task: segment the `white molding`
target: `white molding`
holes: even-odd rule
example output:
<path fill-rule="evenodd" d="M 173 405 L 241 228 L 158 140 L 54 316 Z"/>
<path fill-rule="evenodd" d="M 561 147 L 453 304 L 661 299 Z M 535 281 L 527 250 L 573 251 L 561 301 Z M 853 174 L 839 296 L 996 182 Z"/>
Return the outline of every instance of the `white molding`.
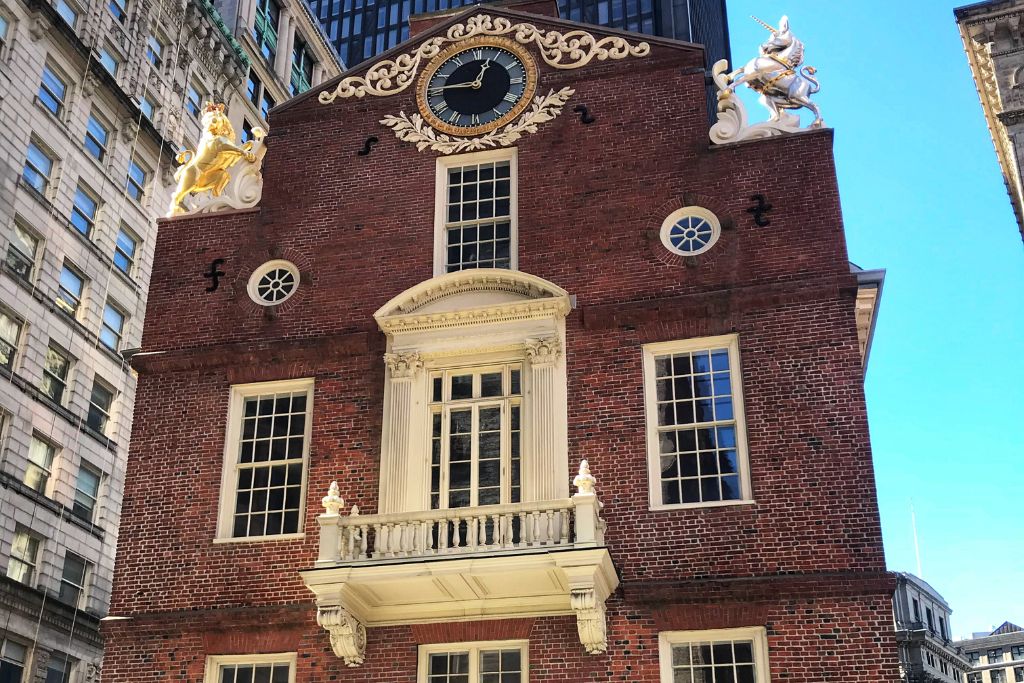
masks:
<path fill-rule="evenodd" d="M 220 683 L 219 668 L 223 665 L 244 665 L 287 664 L 289 668 L 289 683 L 295 683 L 296 677 L 297 653 L 275 653 L 273 654 L 214 655 L 207 656 L 204 683 Z"/>
<path fill-rule="evenodd" d="M 721 234 L 721 224 L 717 216 L 706 208 L 698 206 L 686 206 L 670 213 L 663 221 L 659 234 L 662 245 L 671 253 L 686 257 L 699 255 L 713 248 L 720 238 Z M 672 244 L 669 238 L 669 232 L 679 220 L 689 216 L 695 216 L 708 222 L 712 230 L 712 234 L 708 242 L 702 248 L 692 251 L 684 251 L 677 248 Z"/>
<path fill-rule="evenodd" d="M 446 221 L 447 205 L 447 173 L 450 168 L 464 165 L 503 161 L 510 161 L 510 269 L 518 271 L 518 149 L 513 147 L 437 158 L 435 170 L 434 254 L 434 265 L 433 272 L 435 277 L 446 274 L 445 264 L 447 241 Z"/>
<path fill-rule="evenodd" d="M 422 644 L 418 645 L 417 666 L 417 683 L 429 683 L 428 672 L 429 658 L 430 654 L 468 652 L 470 661 L 469 678 L 470 683 L 480 683 L 479 660 L 480 651 L 520 649 L 521 657 L 521 683 L 529 683 L 529 640 L 496 640 L 494 641 L 470 641 L 450 643 Z"/>
<path fill-rule="evenodd" d="M 659 633 L 659 658 L 661 683 L 673 683 L 672 658 L 672 646 L 685 643 L 733 640 L 753 640 L 756 683 L 770 683 L 770 670 L 766 630 L 764 626 L 751 627 L 707 630 L 677 631 L 664 631 Z"/>
<path fill-rule="evenodd" d="M 303 538 L 308 483 L 309 453 L 311 439 L 314 392 L 314 378 L 298 379 L 231 385 L 224 446 L 217 528 L 213 542 L 229 543 L 259 542 L 273 540 L 292 540 Z M 300 499 L 298 528 L 296 533 L 254 537 L 232 537 L 233 512 L 235 505 L 236 471 L 244 401 L 246 397 L 267 393 L 299 392 L 307 391 L 306 418 L 303 448 L 302 482 Z"/>
<path fill-rule="evenodd" d="M 717 507 L 754 503 L 752 493 L 742 388 L 742 368 L 739 350 L 739 334 L 715 336 L 645 344 L 642 349 L 649 495 L 649 509 L 654 510 L 670 510 Z M 730 373 L 736 434 L 737 465 L 741 491 L 740 499 L 732 501 L 715 501 L 702 503 L 663 504 L 662 499 L 659 441 L 657 427 L 657 403 L 654 360 L 656 356 L 669 354 L 704 350 L 713 348 L 727 348 L 729 356 Z"/>

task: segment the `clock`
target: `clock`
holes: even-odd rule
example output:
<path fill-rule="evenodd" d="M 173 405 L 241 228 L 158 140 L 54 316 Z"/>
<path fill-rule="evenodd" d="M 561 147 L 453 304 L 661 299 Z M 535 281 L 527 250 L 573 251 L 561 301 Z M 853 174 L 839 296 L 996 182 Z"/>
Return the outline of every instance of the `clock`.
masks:
<path fill-rule="evenodd" d="M 427 65 L 418 82 L 417 99 L 420 112 L 429 125 L 445 133 L 461 136 L 472 136 L 491 131 L 515 119 L 530 103 L 536 88 L 537 67 L 529 53 L 514 41 L 498 37 L 481 36 L 446 48 Z"/>

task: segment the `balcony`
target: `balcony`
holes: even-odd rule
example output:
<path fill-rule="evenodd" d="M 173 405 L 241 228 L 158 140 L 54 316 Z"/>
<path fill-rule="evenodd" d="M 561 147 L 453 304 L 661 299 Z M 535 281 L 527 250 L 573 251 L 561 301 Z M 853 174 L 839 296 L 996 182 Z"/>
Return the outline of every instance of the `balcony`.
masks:
<path fill-rule="evenodd" d="M 563 615 L 576 615 L 580 640 L 588 653 L 597 654 L 606 650 L 605 601 L 619 583 L 604 541 L 604 519 L 588 466 L 584 460 L 573 483 L 578 493 L 567 499 L 377 515 L 360 515 L 355 505 L 347 516 L 340 511 L 345 505 L 335 482 L 322 502 L 327 512 L 319 517 L 320 531 L 319 557 L 314 567 L 300 573 L 317 600 L 319 624 L 330 633 L 333 651 L 350 666 L 358 666 L 364 659 L 367 628 L 401 624 Z"/>

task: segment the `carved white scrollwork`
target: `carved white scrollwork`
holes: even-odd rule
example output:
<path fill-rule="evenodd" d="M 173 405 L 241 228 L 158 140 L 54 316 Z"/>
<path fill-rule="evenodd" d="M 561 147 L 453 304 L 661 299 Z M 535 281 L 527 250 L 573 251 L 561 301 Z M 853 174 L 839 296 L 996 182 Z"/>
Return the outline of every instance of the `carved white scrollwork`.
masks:
<path fill-rule="evenodd" d="M 458 153 L 511 145 L 521 138 L 524 134 L 537 132 L 539 124 L 552 120 L 560 114 L 565 103 L 575 91 L 570 88 L 563 88 L 556 92 L 552 90 L 545 96 L 538 95 L 528 110 L 512 123 L 481 136 L 465 138 L 451 136 L 439 132 L 425 122 L 422 116 L 417 113 L 407 116 L 403 111 L 397 116 L 388 115 L 379 122 L 392 129 L 399 140 L 415 143 L 418 151 L 428 149 L 446 154 Z"/>
<path fill-rule="evenodd" d="M 366 637 L 366 631 L 365 626 L 346 610 L 339 606 L 322 606 L 318 608 L 317 624 L 328 631 L 332 648 L 335 654 L 344 661 L 347 666 L 354 667 L 361 665 L 365 659 Z"/>
<path fill-rule="evenodd" d="M 607 649 L 607 633 L 605 607 L 603 601 L 599 600 L 594 588 L 575 588 L 570 591 L 570 606 L 576 615 L 578 632 L 580 640 L 588 654 L 603 654 Z"/>
<path fill-rule="evenodd" d="M 538 366 L 552 364 L 556 362 L 560 356 L 562 348 L 561 343 L 557 338 L 553 337 L 527 340 L 524 344 L 526 356 L 533 366 Z"/>
<path fill-rule="evenodd" d="M 647 56 L 650 52 L 650 45 L 644 41 L 633 45 L 623 38 L 616 36 L 598 38 L 586 31 L 576 30 L 565 32 L 541 29 L 529 23 L 514 23 L 506 18 L 481 14 L 469 18 L 466 22 L 452 25 L 444 36 L 437 36 L 421 43 L 415 51 L 379 61 L 366 72 L 365 76 L 352 76 L 342 79 L 333 91 L 320 93 L 319 102 L 327 104 L 340 97 L 389 96 L 403 92 L 413 83 L 421 65 L 438 54 L 446 44 L 458 42 L 478 35 L 493 36 L 511 35 L 522 45 L 535 45 L 546 63 L 558 69 L 575 69 L 583 67 L 595 59 L 599 61 Z"/>
<path fill-rule="evenodd" d="M 385 353 L 384 359 L 388 369 L 390 371 L 392 379 L 405 379 L 414 377 L 423 366 L 423 362 L 419 353 L 415 352 L 407 353 Z"/>

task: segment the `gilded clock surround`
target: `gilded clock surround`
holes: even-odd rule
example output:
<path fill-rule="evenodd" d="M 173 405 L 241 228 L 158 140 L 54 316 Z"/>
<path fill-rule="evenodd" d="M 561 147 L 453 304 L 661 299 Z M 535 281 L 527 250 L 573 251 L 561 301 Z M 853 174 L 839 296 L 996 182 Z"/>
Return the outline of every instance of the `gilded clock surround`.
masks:
<path fill-rule="evenodd" d="M 536 90 L 538 75 L 538 67 L 529 52 L 517 43 L 507 38 L 492 36 L 478 36 L 449 46 L 443 50 L 427 64 L 420 76 L 417 85 L 417 104 L 420 112 L 426 122 L 434 128 L 445 133 L 465 137 L 469 137 L 492 131 L 514 120 L 529 106 Z M 430 82 L 437 71 L 451 58 L 480 47 L 492 47 L 504 50 L 514 55 L 523 66 L 525 73 L 525 89 L 520 98 L 509 111 L 493 121 L 478 126 L 468 127 L 451 125 L 437 117 L 431 109 L 427 100 L 427 90 Z"/>

